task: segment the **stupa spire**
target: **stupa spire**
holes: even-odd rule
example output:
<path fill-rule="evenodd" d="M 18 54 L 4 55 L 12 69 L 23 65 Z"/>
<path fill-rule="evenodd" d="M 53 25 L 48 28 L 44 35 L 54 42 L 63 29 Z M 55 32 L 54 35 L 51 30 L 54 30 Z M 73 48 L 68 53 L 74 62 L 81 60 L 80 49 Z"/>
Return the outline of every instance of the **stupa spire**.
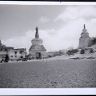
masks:
<path fill-rule="evenodd" d="M 86 29 L 85 23 L 84 25 L 84 29 Z"/>
<path fill-rule="evenodd" d="M 39 38 L 38 27 L 36 27 L 36 29 L 35 38 Z"/>
<path fill-rule="evenodd" d="M 86 33 L 87 31 L 85 24 L 84 23 L 83 30 L 82 29 L 83 33 Z"/>

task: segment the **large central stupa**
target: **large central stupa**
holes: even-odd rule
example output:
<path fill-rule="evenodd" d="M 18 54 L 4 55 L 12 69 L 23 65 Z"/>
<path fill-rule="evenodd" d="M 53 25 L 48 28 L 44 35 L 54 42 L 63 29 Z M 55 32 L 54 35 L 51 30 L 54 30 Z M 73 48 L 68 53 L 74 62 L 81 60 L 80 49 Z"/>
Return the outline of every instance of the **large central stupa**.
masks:
<path fill-rule="evenodd" d="M 29 54 L 32 59 L 39 59 L 44 58 L 46 54 L 46 50 L 44 46 L 43 45 L 43 40 L 39 38 L 38 27 L 36 27 L 36 30 L 35 37 L 31 42 L 32 44 L 29 50 Z"/>

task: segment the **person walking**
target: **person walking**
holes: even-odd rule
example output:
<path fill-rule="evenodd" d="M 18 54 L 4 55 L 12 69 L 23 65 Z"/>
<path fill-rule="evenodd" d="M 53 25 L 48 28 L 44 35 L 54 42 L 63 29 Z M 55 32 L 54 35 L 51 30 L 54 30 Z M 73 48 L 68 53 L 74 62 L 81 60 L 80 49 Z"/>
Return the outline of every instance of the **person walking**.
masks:
<path fill-rule="evenodd" d="M 7 53 L 5 57 L 5 62 L 8 62 L 9 61 L 9 57 Z"/>

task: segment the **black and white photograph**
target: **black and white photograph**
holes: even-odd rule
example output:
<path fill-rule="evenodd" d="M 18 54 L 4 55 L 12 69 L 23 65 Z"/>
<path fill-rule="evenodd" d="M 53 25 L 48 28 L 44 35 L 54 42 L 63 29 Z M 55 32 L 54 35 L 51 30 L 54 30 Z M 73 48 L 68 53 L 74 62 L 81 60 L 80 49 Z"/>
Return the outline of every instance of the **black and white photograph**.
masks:
<path fill-rule="evenodd" d="M 96 4 L 95 2 L 92 6 L 91 3 L 87 5 L 81 4 L 63 4 L 59 5 L 55 4 L 51 5 L 41 5 L 37 4 L 33 5 L 7 4 L 0 4 L 0 88 L 96 88 Z"/>

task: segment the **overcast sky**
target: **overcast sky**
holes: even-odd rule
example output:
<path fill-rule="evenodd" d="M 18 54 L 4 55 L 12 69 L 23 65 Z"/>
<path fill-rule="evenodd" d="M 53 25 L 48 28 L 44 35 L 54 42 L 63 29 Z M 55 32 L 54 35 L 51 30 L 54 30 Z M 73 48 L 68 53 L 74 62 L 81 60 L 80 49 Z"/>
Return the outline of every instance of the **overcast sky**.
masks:
<path fill-rule="evenodd" d="M 86 27 L 91 37 L 96 36 L 96 6 L 82 5 L 84 6 L 78 5 L 79 6 L 73 5 L 69 5 L 71 6 L 65 5 L 61 5 L 63 6 L 57 5 L 16 5 L 0 5 L 0 38 L 5 45 L 10 46 L 17 48 L 23 47 L 29 49 L 31 45 L 31 41 L 34 37 L 35 33 L 35 27 L 38 26 L 39 30 L 39 34 L 41 39 L 43 39 L 43 43 L 47 50 L 48 51 L 59 50 L 68 48 L 72 47 L 74 48 L 78 47 L 79 39 L 81 33 L 83 28 L 83 25 L 86 24 Z"/>

